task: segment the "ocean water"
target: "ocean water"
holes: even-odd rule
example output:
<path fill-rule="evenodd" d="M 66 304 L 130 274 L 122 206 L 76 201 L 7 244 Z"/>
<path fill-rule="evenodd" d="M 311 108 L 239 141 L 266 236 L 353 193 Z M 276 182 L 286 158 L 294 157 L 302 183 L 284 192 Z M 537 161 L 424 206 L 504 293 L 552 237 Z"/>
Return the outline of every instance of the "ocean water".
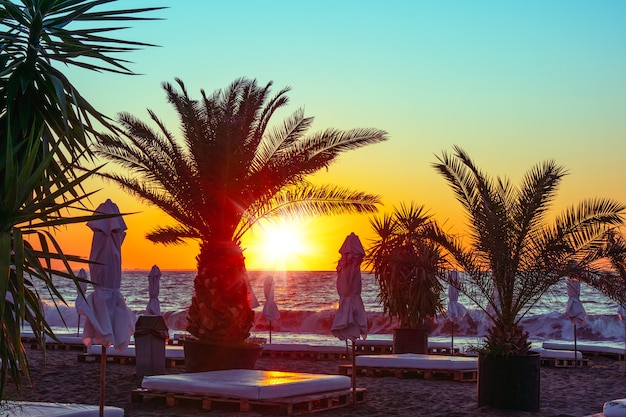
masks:
<path fill-rule="evenodd" d="M 255 324 L 251 331 L 252 336 L 269 340 L 270 325 L 261 312 L 265 299 L 263 284 L 266 277 L 271 274 L 275 281 L 275 300 L 280 312 L 280 317 L 271 323 L 271 332 L 272 343 L 302 343 L 322 345 L 341 345 L 346 343 L 335 338 L 330 330 L 339 299 L 336 289 L 336 271 L 268 272 L 248 271 L 251 286 L 261 306 L 255 308 Z M 532 341 L 537 343 L 547 340 L 561 340 L 570 341 L 574 339 L 574 327 L 563 314 L 567 302 L 566 285 L 564 281 L 562 286 L 556 287 L 539 302 L 524 318 L 522 322 Z M 582 285 L 581 300 L 588 314 L 585 324 L 577 326 L 577 339 L 581 341 L 624 342 L 626 325 L 617 317 L 617 304 L 593 289 Z M 186 323 L 186 310 L 191 300 L 195 271 L 162 271 L 159 300 L 162 314 L 170 330 L 171 337 L 184 332 Z M 454 331 L 454 339 L 460 343 L 476 345 L 483 339 L 489 324 L 482 311 L 461 295 L 458 300 L 468 309 L 467 315 L 452 328 L 451 323 L 443 316 L 436 319 L 430 334 L 433 339 L 449 339 Z M 55 304 L 41 292 L 46 311 L 46 318 L 57 333 L 79 334 L 82 327 L 74 306 L 77 293 L 72 284 L 60 278 L 55 281 L 68 304 Z M 362 296 L 367 313 L 369 329 L 368 339 L 391 339 L 395 323 L 385 314 L 377 300 L 378 287 L 373 275 L 363 272 L 362 277 L 363 288 Z M 144 313 L 148 302 L 148 271 L 124 271 L 122 281 L 121 291 L 129 308 L 138 316 Z"/>

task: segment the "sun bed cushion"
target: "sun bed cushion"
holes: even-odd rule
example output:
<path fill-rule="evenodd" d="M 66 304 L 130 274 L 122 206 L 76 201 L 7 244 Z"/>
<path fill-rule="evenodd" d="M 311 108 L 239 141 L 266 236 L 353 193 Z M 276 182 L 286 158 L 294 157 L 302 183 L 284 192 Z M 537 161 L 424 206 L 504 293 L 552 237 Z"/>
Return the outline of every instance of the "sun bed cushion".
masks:
<path fill-rule="evenodd" d="M 215 371 L 151 376 L 143 377 L 142 388 L 151 390 L 190 394 L 213 395 L 259 400 L 273 399 L 347 389 L 351 388 L 351 379 L 347 376 L 275 371 L 239 369 Z"/>
<path fill-rule="evenodd" d="M 99 405 L 71 404 L 61 403 L 39 402 L 5 401 L 0 406 L 0 410 L 8 416 L 15 417 L 99 417 Z M 124 417 L 124 410 L 118 407 L 104 406 L 104 417 Z"/>
<path fill-rule="evenodd" d="M 603 407 L 603 411 L 604 417 L 626 417 L 626 399 L 617 399 L 615 400 L 607 401 Z"/>
<path fill-rule="evenodd" d="M 384 355 L 363 355 L 357 356 L 355 360 L 357 367 L 381 367 L 392 368 L 415 369 L 459 370 L 470 370 L 477 369 L 478 361 L 476 357 L 468 357 L 416 354 L 386 354 Z"/>
<path fill-rule="evenodd" d="M 184 359 L 184 347 L 175 345 L 165 345 L 165 355 L 166 359 Z M 107 356 L 135 357 L 135 345 L 131 345 L 121 351 L 117 351 L 113 346 L 108 347 L 106 353 Z M 102 345 L 92 345 L 87 351 L 87 355 L 101 355 L 102 351 Z"/>
<path fill-rule="evenodd" d="M 309 344 L 263 344 L 263 350 L 268 351 L 293 352 L 312 352 L 341 353 L 345 352 L 345 347 L 337 346 L 307 345 Z"/>
<path fill-rule="evenodd" d="M 540 348 L 535 348 L 531 351 L 539 353 L 541 358 L 546 359 L 572 359 L 574 356 L 574 350 L 560 350 Z M 582 353 L 579 350 L 576 354 L 576 359 L 582 359 L 583 357 Z"/>
<path fill-rule="evenodd" d="M 586 352 L 603 353 L 621 355 L 625 353 L 624 345 L 620 346 L 617 344 L 611 344 L 606 342 L 596 343 L 585 342 L 583 343 L 578 342 L 576 346 L 578 351 Z M 563 350 L 574 350 L 574 342 L 547 342 L 547 341 L 542 343 L 542 347 L 546 349 Z"/>

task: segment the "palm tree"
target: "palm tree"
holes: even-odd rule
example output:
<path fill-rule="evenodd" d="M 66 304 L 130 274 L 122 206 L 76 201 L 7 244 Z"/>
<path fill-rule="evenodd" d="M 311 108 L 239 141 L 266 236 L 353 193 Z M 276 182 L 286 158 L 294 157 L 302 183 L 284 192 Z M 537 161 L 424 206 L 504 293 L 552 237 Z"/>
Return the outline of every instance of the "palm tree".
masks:
<path fill-rule="evenodd" d="M 86 221 L 87 216 L 67 217 L 65 209 L 82 206 L 82 202 L 89 194 L 83 191 L 80 184 L 89 174 L 76 172 L 77 163 L 89 157 L 89 140 L 94 132 L 92 120 L 108 126 L 106 117 L 93 108 L 53 63 L 77 66 L 95 71 L 110 71 L 131 74 L 124 61 L 111 55 L 120 52 L 131 51 L 145 44 L 107 37 L 105 32 L 121 28 L 91 27 L 99 22 L 130 21 L 141 19 L 136 15 L 156 8 L 99 11 L 94 9 L 111 1 L 20 0 L 16 1 L 0 0 L 0 145 L 0 318 L 2 325 L 0 332 L 0 399 L 8 376 L 21 388 L 23 377 L 29 380 L 28 362 L 21 340 L 21 326 L 26 322 L 42 343 L 45 334 L 54 335 L 44 318 L 39 293 L 48 293 L 57 300 L 64 302 L 51 279 L 53 275 L 76 280 L 69 263 L 82 259 L 64 253 L 49 230 L 66 224 Z M 90 22 L 77 29 L 70 28 L 74 22 Z"/>
<path fill-rule="evenodd" d="M 149 111 L 151 119 L 158 128 L 157 132 L 131 114 L 121 114 L 119 119 L 124 131 L 123 137 L 104 134 L 97 148 L 97 154 L 127 169 L 127 175 L 110 172 L 101 174 L 143 200 L 160 208 L 177 222 L 177 226 L 157 228 L 146 236 L 150 241 L 166 244 L 179 244 L 188 238 L 200 241 L 200 252 L 197 258 L 198 273 L 194 281 L 194 294 L 188 316 L 188 331 L 201 341 L 216 343 L 241 343 L 248 337 L 253 320 L 246 284 L 246 273 L 240 239 L 259 219 L 297 214 L 370 213 L 376 210 L 379 197 L 332 186 L 316 186 L 306 182 L 306 176 L 328 166 L 343 152 L 386 140 L 386 132 L 374 129 L 357 129 L 346 131 L 331 129 L 305 136 L 313 120 L 300 109 L 296 111 L 279 126 L 269 128 L 274 112 L 288 103 L 287 87 L 270 98 L 271 82 L 262 87 L 254 80 L 239 78 L 227 88 L 206 96 L 203 90 L 201 100 L 190 99 L 182 80 L 176 79 L 180 92 L 170 83 L 163 84 L 168 100 L 176 109 L 182 125 L 183 139 L 180 143 L 153 112 Z"/>
<path fill-rule="evenodd" d="M 569 208 L 550 222 L 547 217 L 559 185 L 567 171 L 551 160 L 532 168 L 524 177 L 520 186 L 515 188 L 506 178 L 491 179 L 477 167 L 464 150 L 454 146 L 454 154 L 442 153 L 434 167 L 445 177 L 468 216 L 468 239 L 465 241 L 440 231 L 438 239 L 450 252 L 456 262 L 466 271 L 467 283 L 459 289 L 485 311 L 493 323 L 488 335 L 485 348 L 492 354 L 525 354 L 529 348 L 528 336 L 519 324 L 520 320 L 541 297 L 564 276 L 592 272 L 605 253 L 603 249 L 608 232 L 623 222 L 624 205 L 608 199 L 593 199 L 582 201 L 578 206 Z"/>
<path fill-rule="evenodd" d="M 445 261 L 441 248 L 428 238 L 427 233 L 433 220 L 424 207 L 413 205 L 396 207 L 391 215 L 373 218 L 370 222 L 376 235 L 372 245 L 368 250 L 365 264 L 371 266 L 380 287 L 379 299 L 385 311 L 397 319 L 400 328 L 415 328 L 424 324 L 426 320 L 432 318 L 443 309 L 441 294 L 444 288 L 437 278 L 443 276 Z"/>
<path fill-rule="evenodd" d="M 540 406 L 540 359 L 538 354 L 529 352 L 528 334 L 519 323 L 532 306 L 564 276 L 579 276 L 591 274 L 599 260 L 604 256 L 607 233 L 622 223 L 624 205 L 607 199 L 586 200 L 566 210 L 552 221 L 548 220 L 549 209 L 566 171 L 552 160 L 538 164 L 525 174 L 520 187 L 515 187 L 505 178 L 491 178 L 481 171 L 461 148 L 455 147 L 454 154 L 442 153 L 434 167 L 445 177 L 468 216 L 468 240 L 464 241 L 434 228 L 434 237 L 447 249 L 458 264 L 465 271 L 466 281 L 458 288 L 483 309 L 492 322 L 484 348 L 479 352 L 477 393 L 479 406 L 537 411 Z"/>

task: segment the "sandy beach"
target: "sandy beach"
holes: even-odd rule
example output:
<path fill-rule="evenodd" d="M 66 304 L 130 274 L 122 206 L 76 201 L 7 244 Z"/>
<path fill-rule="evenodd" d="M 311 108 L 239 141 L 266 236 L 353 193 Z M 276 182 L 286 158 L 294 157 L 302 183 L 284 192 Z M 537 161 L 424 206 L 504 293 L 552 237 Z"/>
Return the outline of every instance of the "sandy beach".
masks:
<path fill-rule="evenodd" d="M 623 362 L 602 358 L 592 358 L 590 367 L 578 368 L 561 368 L 541 367 L 541 410 L 536 413 L 497 410 L 485 407 L 478 408 L 476 400 L 476 383 L 431 380 L 363 377 L 358 378 L 357 385 L 367 389 L 366 401 L 358 405 L 324 411 L 315 415 L 340 417 L 349 416 L 542 416 L 548 417 L 585 416 L 601 412 L 603 403 L 608 400 L 626 397 L 626 381 Z M 77 351 L 48 350 L 45 363 L 41 352 L 27 347 L 35 386 L 25 388 L 22 394 L 17 393 L 12 384 L 5 391 L 5 399 L 20 400 L 98 404 L 99 363 L 77 361 Z M 170 407 L 154 402 L 131 403 L 131 391 L 141 385 L 141 378 L 135 376 L 135 366 L 109 363 L 107 367 L 106 404 L 123 408 L 127 417 L 186 416 L 206 415 L 213 416 L 241 416 L 254 417 L 262 415 L 256 412 L 243 413 L 214 411 L 208 412 L 192 408 Z M 337 374 L 339 365 L 349 361 L 297 359 L 260 358 L 256 367 L 262 369 Z M 182 368 L 167 369 L 168 374 L 184 372 Z"/>

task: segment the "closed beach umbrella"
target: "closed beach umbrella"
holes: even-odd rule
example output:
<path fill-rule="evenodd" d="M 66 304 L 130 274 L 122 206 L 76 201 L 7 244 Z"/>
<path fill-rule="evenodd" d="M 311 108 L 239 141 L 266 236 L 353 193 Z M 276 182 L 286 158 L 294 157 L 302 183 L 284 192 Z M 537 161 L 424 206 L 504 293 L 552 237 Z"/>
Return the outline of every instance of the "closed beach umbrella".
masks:
<path fill-rule="evenodd" d="M 365 254 L 363 247 L 356 233 L 351 233 L 346 238 L 339 251 L 341 256 L 337 266 L 337 290 L 340 298 L 339 305 L 330 331 L 341 340 L 352 340 L 352 380 L 353 400 L 356 404 L 356 391 L 355 340 L 360 337 L 366 338 L 368 330 L 367 319 L 363 302 L 361 296 L 362 283 L 361 276 L 361 263 Z"/>
<path fill-rule="evenodd" d="M 450 280 L 448 288 L 448 297 L 449 299 L 448 304 L 447 317 L 451 322 L 452 326 L 451 337 L 451 343 L 452 353 L 454 353 L 454 329 L 455 323 L 459 322 L 467 313 L 467 309 L 462 304 L 458 302 L 459 292 L 458 288 L 459 284 L 458 271 L 450 271 Z"/>
<path fill-rule="evenodd" d="M 577 364 L 576 352 L 577 348 L 577 325 L 582 325 L 585 321 L 586 313 L 584 308 L 580 299 L 580 282 L 575 279 L 569 278 L 567 282 L 567 289 L 568 299 L 564 315 L 570 319 L 574 326 L 574 354 L 575 364 Z"/>
<path fill-rule="evenodd" d="M 271 344 L 271 340 L 272 322 L 276 320 L 280 317 L 280 313 L 276 304 L 274 300 L 275 296 L 275 287 L 274 278 L 271 276 L 266 276 L 264 283 L 264 292 L 266 300 L 262 310 L 262 314 L 266 317 L 269 322 L 269 340 Z"/>
<path fill-rule="evenodd" d="M 81 281 L 80 280 L 79 285 L 80 290 L 77 289 L 77 297 L 75 301 L 75 308 L 78 316 L 77 335 L 78 336 L 80 332 L 80 327 L 81 315 L 85 315 L 85 311 L 89 308 L 86 298 L 87 286 L 87 282 Z M 77 274 L 77 277 L 85 280 L 88 278 L 87 273 L 84 268 L 81 268 Z"/>
<path fill-rule="evenodd" d="M 620 320 L 624 324 L 625 334 L 625 347 L 624 354 L 626 359 L 626 306 L 624 305 L 620 305 L 617 310 L 617 314 Z M 626 365 L 624 371 L 626 375 Z"/>
<path fill-rule="evenodd" d="M 154 265 L 151 269 L 148 275 L 149 301 L 145 313 L 147 315 L 153 315 L 158 316 L 161 314 L 160 309 L 159 295 L 160 289 L 160 279 L 162 275 L 161 271 L 157 265 Z"/>
<path fill-rule="evenodd" d="M 108 346 L 112 346 L 121 351 L 127 347 L 134 332 L 134 322 L 120 290 L 122 272 L 121 253 L 121 246 L 124 240 L 127 228 L 122 216 L 97 219 L 86 222 L 93 232 L 93 236 L 90 257 L 90 272 L 91 280 L 94 290 L 88 297 L 87 302 L 90 307 L 85 313 L 86 319 L 83 334 L 83 340 L 86 345 L 102 344 L 100 388 L 100 415 L 103 415 L 104 399 L 104 386 L 106 367 L 106 350 Z M 119 207 L 108 198 L 105 203 L 101 204 L 96 210 L 94 214 L 120 214 Z"/>

